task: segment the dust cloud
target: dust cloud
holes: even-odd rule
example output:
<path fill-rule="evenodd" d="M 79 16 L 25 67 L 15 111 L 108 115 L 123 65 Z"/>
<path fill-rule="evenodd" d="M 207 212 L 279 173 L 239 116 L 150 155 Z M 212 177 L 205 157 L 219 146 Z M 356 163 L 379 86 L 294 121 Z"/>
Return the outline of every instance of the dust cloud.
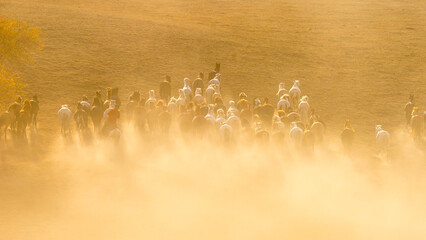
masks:
<path fill-rule="evenodd" d="M 242 89 L 250 96 L 267 96 L 274 100 L 277 84 L 301 79 L 303 90 L 315 103 L 315 107 L 336 135 L 345 119 L 350 119 L 357 131 L 358 142 L 350 157 L 342 153 L 339 141 L 328 136 L 325 144 L 318 146 L 312 156 L 294 152 L 286 135 L 285 144 L 278 145 L 233 144 L 228 146 L 215 141 L 189 139 L 173 136 L 167 141 L 150 141 L 134 133 L 131 127 L 124 128 L 122 142 L 117 146 L 107 141 L 97 141 L 87 146 L 79 142 L 75 135 L 73 143 L 40 139 L 33 145 L 18 148 L 6 147 L 0 141 L 0 239 L 38 240 L 147 239 L 248 239 L 387 239 L 426 239 L 426 156 L 398 126 L 404 119 L 401 112 L 409 93 L 414 93 L 419 104 L 425 101 L 425 14 L 424 1 L 369 0 L 325 1 L 228 1 L 160 0 L 156 1 L 114 0 L 0 0 L 2 14 L 27 21 L 41 28 L 45 47 L 32 64 L 18 66 L 28 86 L 28 97 L 37 92 L 41 99 L 40 134 L 58 137 L 57 111 L 61 104 L 72 103 L 83 94 L 89 95 L 106 86 L 121 86 L 120 91 L 157 89 L 159 80 L 167 73 L 173 76 L 173 89 L 177 90 L 183 78 L 211 70 L 211 64 L 217 61 L 223 63 L 224 96 L 236 98 Z M 388 159 L 371 155 L 374 125 L 381 123 L 392 133 L 392 146 Z"/>
<path fill-rule="evenodd" d="M 227 145 L 208 140 L 185 139 L 177 135 L 163 140 L 146 140 L 129 127 L 123 129 L 123 139 L 119 145 L 106 141 L 98 141 L 89 145 L 81 144 L 76 136 L 73 143 L 58 139 L 57 143 L 49 146 L 45 157 L 35 160 L 30 159 L 15 161 L 4 159 L 0 166 L 0 231 L 3 239 L 348 239 L 424 239 L 426 235 L 426 197 L 425 154 L 412 143 L 408 135 L 403 131 L 394 134 L 393 139 L 394 146 L 387 159 L 354 154 L 347 156 L 341 153 L 339 144 L 330 138 L 310 156 L 293 151 L 287 137 L 284 145 L 233 144 Z"/>

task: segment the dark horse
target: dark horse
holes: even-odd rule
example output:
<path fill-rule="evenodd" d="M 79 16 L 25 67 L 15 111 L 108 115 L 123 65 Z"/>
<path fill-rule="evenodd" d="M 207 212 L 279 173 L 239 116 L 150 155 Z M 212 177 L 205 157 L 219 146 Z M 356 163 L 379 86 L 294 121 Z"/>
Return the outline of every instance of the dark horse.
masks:
<path fill-rule="evenodd" d="M 17 120 L 17 130 L 18 136 L 24 138 L 22 139 L 26 139 L 27 138 L 26 131 L 27 126 L 31 124 L 31 105 L 29 100 L 25 100 L 23 106 L 18 115 Z"/>
<path fill-rule="evenodd" d="M 100 97 L 95 97 L 91 108 L 90 111 L 90 116 L 92 120 L 94 128 L 94 133 L 99 132 L 103 115 L 103 107 L 99 98 Z"/>
<path fill-rule="evenodd" d="M 30 101 L 31 108 L 30 115 L 30 122 L 34 130 L 37 130 L 37 117 L 39 110 L 39 101 L 37 95 L 34 95 L 32 99 Z"/>

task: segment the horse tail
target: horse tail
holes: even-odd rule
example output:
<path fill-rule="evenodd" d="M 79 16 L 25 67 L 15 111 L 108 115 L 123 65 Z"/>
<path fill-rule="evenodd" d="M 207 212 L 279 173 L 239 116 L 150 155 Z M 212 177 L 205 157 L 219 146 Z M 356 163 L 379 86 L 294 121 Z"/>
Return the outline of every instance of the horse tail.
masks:
<path fill-rule="evenodd" d="M 65 131 L 66 129 L 66 127 L 68 124 L 70 116 L 66 113 L 63 113 L 61 116 L 62 130 Z"/>
<path fill-rule="evenodd" d="M 65 131 L 65 123 L 66 125 L 65 120 L 65 116 L 63 113 L 61 116 L 61 125 L 62 131 Z"/>

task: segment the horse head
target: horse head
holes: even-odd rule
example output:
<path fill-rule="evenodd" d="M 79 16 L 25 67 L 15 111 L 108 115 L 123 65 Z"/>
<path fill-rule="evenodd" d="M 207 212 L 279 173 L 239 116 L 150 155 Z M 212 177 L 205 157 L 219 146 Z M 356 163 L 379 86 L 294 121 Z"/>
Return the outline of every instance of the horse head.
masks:
<path fill-rule="evenodd" d="M 179 98 L 183 98 L 184 96 L 184 90 L 183 89 L 179 89 Z"/>
<path fill-rule="evenodd" d="M 149 93 L 149 97 L 150 99 L 154 99 L 155 97 L 155 91 L 154 90 L 150 90 Z"/>
<path fill-rule="evenodd" d="M 223 109 L 218 109 L 217 112 L 217 117 L 219 118 L 220 117 L 224 118 L 225 117 L 225 113 L 224 113 Z"/>
<path fill-rule="evenodd" d="M 382 125 L 376 125 L 376 134 L 380 131 L 382 130 Z"/>
<path fill-rule="evenodd" d="M 188 78 L 184 78 L 184 88 L 189 88 L 189 83 L 190 79 Z"/>
<path fill-rule="evenodd" d="M 295 80 L 293 86 L 295 87 L 299 87 L 300 85 L 300 84 L 299 80 Z"/>
<path fill-rule="evenodd" d="M 229 103 L 230 107 L 233 107 L 231 108 L 235 107 L 235 102 L 232 100 L 230 100 Z"/>

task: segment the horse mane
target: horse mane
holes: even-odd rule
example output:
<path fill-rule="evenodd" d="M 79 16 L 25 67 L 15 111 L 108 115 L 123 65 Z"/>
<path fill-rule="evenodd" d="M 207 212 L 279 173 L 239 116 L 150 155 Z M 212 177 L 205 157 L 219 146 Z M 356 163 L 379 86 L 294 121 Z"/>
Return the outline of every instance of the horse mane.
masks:
<path fill-rule="evenodd" d="M 376 133 L 377 133 L 382 130 L 383 130 L 382 127 L 382 125 L 376 125 Z"/>
<path fill-rule="evenodd" d="M 188 78 L 184 78 L 184 89 L 185 87 L 189 88 L 189 83 L 190 79 Z"/>

